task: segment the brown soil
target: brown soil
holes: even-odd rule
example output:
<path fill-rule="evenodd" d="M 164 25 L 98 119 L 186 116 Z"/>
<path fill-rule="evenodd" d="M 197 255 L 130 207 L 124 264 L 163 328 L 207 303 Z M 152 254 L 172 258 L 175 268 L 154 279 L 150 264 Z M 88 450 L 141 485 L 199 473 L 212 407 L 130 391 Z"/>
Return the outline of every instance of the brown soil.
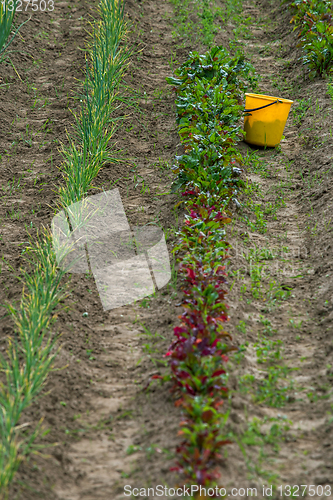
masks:
<path fill-rule="evenodd" d="M 332 105 L 323 80 L 304 80 L 294 33 L 289 25 L 290 13 L 266 0 L 245 3 L 245 17 L 252 15 L 252 37 L 244 40 L 247 53 L 264 79 L 260 83 L 260 93 L 292 98 L 295 102 L 307 97 L 313 107 L 297 125 L 289 115 L 280 154 L 277 150 L 259 150 L 269 172 L 267 178 L 248 172 L 249 181 L 260 184 L 262 193 L 257 200 L 274 201 L 279 186 L 285 204 L 274 217 L 267 216 L 267 233 L 251 232 L 237 213 L 230 236 L 234 249 L 230 270 L 246 269 L 245 280 L 236 280 L 228 297 L 230 316 L 229 328 L 238 344 L 250 343 L 242 363 L 230 362 L 230 387 L 235 390 L 232 400 L 228 429 L 240 437 L 253 417 L 284 415 L 293 422 L 278 453 L 265 445 L 263 459 L 257 446 L 245 446 L 247 461 L 236 444 L 229 446 L 225 466 L 221 471 L 221 485 L 238 488 L 271 483 L 270 471 L 278 474 L 277 484 L 333 484 L 332 457 L 331 391 L 333 352 L 331 335 L 333 315 L 330 200 L 332 187 L 332 137 L 331 133 Z M 62 333 L 62 349 L 57 362 L 57 370 L 50 374 L 42 396 L 24 415 L 22 422 L 36 423 L 42 418 L 50 431 L 42 442 L 57 445 L 46 450 L 49 456 L 33 455 L 20 468 L 10 492 L 10 498 L 29 500 L 39 498 L 50 500 L 88 500 L 124 498 L 124 484 L 141 487 L 177 484 L 177 477 L 168 470 L 173 463 L 180 415 L 167 386 L 152 385 L 148 393 L 142 390 L 153 374 L 164 371 L 160 362 L 172 338 L 172 327 L 178 323 L 180 293 L 175 282 L 142 303 L 103 312 L 92 276 L 72 275 L 71 295 L 64 305 L 71 308 L 58 314 L 57 330 Z M 10 64 L 0 66 L 0 106 L 2 118 L 0 137 L 2 203 L 0 207 L 1 229 L 2 282 L 0 303 L 20 299 L 21 287 L 10 266 L 17 272 L 24 263 L 21 253 L 27 239 L 25 224 L 32 233 L 41 225 L 50 225 L 54 212 L 56 193 L 63 179 L 56 168 L 61 162 L 57 141 L 66 141 L 65 131 L 72 123 L 70 98 L 77 78 L 82 78 L 85 32 L 93 3 L 57 2 L 53 13 L 34 13 L 13 45 L 12 61 L 17 73 Z M 169 190 L 172 178 L 169 167 L 175 154 L 181 150 L 175 124 L 174 98 L 164 81 L 170 73 L 170 55 L 182 62 L 192 47 L 178 48 L 168 18 L 173 13 L 170 3 L 151 0 L 128 0 L 125 11 L 133 27 L 130 37 L 133 47 L 143 49 L 133 57 L 126 83 L 141 93 L 138 102 L 140 112 L 133 109 L 117 140 L 117 146 L 125 150 L 127 161 L 120 165 L 106 165 L 96 180 L 95 187 L 106 189 L 119 188 L 129 221 L 134 226 L 156 221 L 168 232 L 168 246 L 170 251 L 176 239 L 171 229 L 178 229 L 182 222 L 182 212 L 173 210 L 179 195 L 160 195 Z M 292 373 L 295 389 L 289 402 L 281 409 L 253 403 L 249 394 L 240 393 L 237 381 L 242 374 L 260 375 L 253 345 L 262 329 L 260 315 L 270 320 L 274 331 L 271 340 L 283 340 L 285 363 L 300 370 Z M 292 288 L 292 295 L 268 311 L 264 302 L 252 299 L 248 262 L 241 256 L 255 246 L 262 248 L 288 248 L 289 252 L 265 263 L 267 267 L 263 284 L 267 287 L 273 278 L 284 289 Z M 1 350 L 5 349 L 7 336 L 12 334 L 13 324 L 1 306 Z M 216 36 L 216 42 L 226 45 L 232 36 L 233 25 L 229 24 Z M 241 320 L 246 324 L 246 335 L 238 327 Z M 239 143 L 242 151 L 253 150 L 247 144 Z M 241 301 L 241 287 L 245 284 L 247 289 Z M 147 329 L 160 335 L 150 338 Z M 140 174 L 144 181 L 136 184 Z M 320 398 L 307 397 L 310 392 Z"/>

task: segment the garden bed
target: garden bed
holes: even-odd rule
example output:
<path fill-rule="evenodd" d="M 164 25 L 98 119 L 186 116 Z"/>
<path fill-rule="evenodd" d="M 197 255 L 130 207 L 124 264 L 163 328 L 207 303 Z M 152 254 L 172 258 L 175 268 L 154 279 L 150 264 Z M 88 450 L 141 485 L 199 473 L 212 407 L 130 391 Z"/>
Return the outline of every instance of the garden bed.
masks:
<path fill-rule="evenodd" d="M 330 204 L 332 184 L 332 100 L 327 91 L 327 81 L 317 77 L 311 81 L 300 61 L 302 50 L 289 22 L 294 12 L 267 0 L 255 2 L 243 2 L 243 10 L 224 9 L 230 2 L 217 3 L 226 14 L 221 30 L 214 34 L 214 43 L 230 50 L 241 46 L 262 79 L 259 83 L 260 93 L 294 100 L 280 148 L 263 150 L 239 142 L 238 147 L 244 158 L 244 187 L 238 200 L 244 207 L 230 206 L 232 223 L 228 224 L 227 237 L 232 246 L 226 299 L 230 320 L 225 327 L 240 350 L 230 355 L 228 388 L 233 398 L 223 406 L 231 412 L 223 432 L 234 444 L 226 445 L 218 483 L 227 488 L 261 487 L 265 485 L 305 484 L 322 485 L 332 484 L 332 376 L 331 227 Z M 183 297 L 175 264 L 171 284 L 140 303 L 104 312 L 92 276 L 72 274 L 70 297 L 64 300 L 54 330 L 62 333 L 56 371 L 50 373 L 41 399 L 25 411 L 20 423 L 33 427 L 42 418 L 50 433 L 39 442 L 58 445 L 43 451 L 48 457 L 33 455 L 22 464 L 9 492 L 18 499 L 43 498 L 59 500 L 123 498 L 126 483 L 138 487 L 174 486 L 183 480 L 170 470 L 175 464 L 181 408 L 175 407 L 170 385 L 153 378 L 167 372 L 164 355 L 171 344 Z M 12 46 L 16 50 L 26 50 L 30 55 L 15 53 L 11 56 L 13 65 L 0 66 L 0 106 L 4 125 L 0 132 L 2 202 L 1 207 L 1 303 L 20 299 L 22 286 L 15 276 L 20 266 L 26 265 L 22 254 L 27 240 L 25 224 L 34 237 L 39 226 L 50 225 L 55 209 L 55 194 L 61 186 L 59 140 L 66 144 L 66 132 L 73 120 L 69 108 L 77 105 L 70 100 L 76 78 L 83 79 L 85 31 L 92 3 L 59 2 L 52 13 L 35 13 Z M 191 49 L 205 53 L 206 47 L 193 40 L 193 29 L 183 30 L 181 42 L 172 37 L 174 14 L 171 4 L 149 0 L 125 3 L 127 20 L 135 25 L 128 40 L 136 50 L 125 82 L 134 90 L 139 109 L 130 108 L 129 115 L 117 137 L 117 147 L 125 149 L 126 161 L 122 164 L 107 164 L 99 173 L 89 195 L 118 186 L 130 225 L 158 222 L 166 232 L 169 254 L 176 245 L 185 219 L 184 205 L 174 208 L 181 198 L 177 191 L 167 194 L 177 178 L 170 168 L 176 155 L 185 154 L 178 135 L 174 95 L 164 79 L 186 60 Z M 14 334 L 12 320 L 1 307 L 1 350 L 5 351 L 7 337 Z M 189 18 L 197 23 L 197 13 Z M 129 111 L 118 110 L 119 117 Z"/>

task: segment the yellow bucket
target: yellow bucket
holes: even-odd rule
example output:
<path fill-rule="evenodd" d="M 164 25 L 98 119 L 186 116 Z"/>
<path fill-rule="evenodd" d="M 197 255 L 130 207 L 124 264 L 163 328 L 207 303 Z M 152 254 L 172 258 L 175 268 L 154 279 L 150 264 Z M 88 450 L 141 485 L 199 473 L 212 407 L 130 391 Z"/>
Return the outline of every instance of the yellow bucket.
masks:
<path fill-rule="evenodd" d="M 276 97 L 249 93 L 246 93 L 245 112 L 249 114 L 244 116 L 244 131 L 246 132 L 245 141 L 251 144 L 261 146 L 275 147 L 280 143 L 284 129 L 289 113 L 293 101 Z"/>

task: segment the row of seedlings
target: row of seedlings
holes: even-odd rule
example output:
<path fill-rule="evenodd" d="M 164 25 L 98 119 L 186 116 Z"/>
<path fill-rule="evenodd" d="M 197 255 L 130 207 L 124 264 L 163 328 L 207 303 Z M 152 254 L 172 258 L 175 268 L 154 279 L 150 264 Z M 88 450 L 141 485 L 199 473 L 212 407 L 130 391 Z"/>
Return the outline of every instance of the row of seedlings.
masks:
<path fill-rule="evenodd" d="M 226 297 L 226 265 L 229 247 L 226 237 L 226 225 L 231 222 L 230 216 L 232 204 L 238 205 L 237 196 L 242 185 L 242 158 L 235 146 L 241 135 L 240 118 L 243 112 L 242 97 L 248 86 L 256 86 L 256 78 L 253 66 L 246 61 L 240 52 L 232 58 L 223 47 L 214 47 L 202 56 L 195 52 L 190 53 L 188 60 L 175 72 L 175 78 L 167 78 L 168 83 L 173 85 L 176 95 L 177 121 L 181 140 L 185 150 L 184 154 L 176 157 L 174 172 L 178 175 L 172 186 L 172 191 L 181 190 L 186 210 L 185 225 L 178 234 L 179 240 L 174 250 L 182 279 L 184 296 L 182 303 L 184 311 L 180 317 L 180 325 L 174 328 L 175 339 L 166 354 L 171 372 L 168 377 L 173 383 L 177 406 L 182 407 L 183 415 L 179 433 L 183 439 L 177 449 L 177 463 L 174 468 L 187 484 L 196 485 L 198 495 L 219 496 L 217 467 L 222 459 L 221 448 L 229 442 L 223 434 L 223 423 L 226 417 L 222 410 L 223 401 L 228 395 L 226 365 L 229 351 L 237 350 L 223 325 L 228 319 Z"/>
<path fill-rule="evenodd" d="M 8 305 L 8 310 L 14 322 L 16 332 L 15 339 L 9 339 L 6 355 L 0 357 L 0 366 L 5 375 L 5 380 L 0 386 L 0 498 L 4 497 L 22 460 L 39 446 L 35 442 L 42 434 L 41 422 L 30 434 L 19 422 L 22 413 L 34 400 L 43 387 L 59 350 L 56 336 L 50 329 L 56 317 L 55 311 L 60 302 L 66 295 L 68 288 L 63 278 L 65 271 L 59 267 L 54 250 L 54 242 L 49 228 L 44 228 L 37 235 L 36 241 L 30 237 L 30 245 L 25 251 L 28 267 L 20 273 L 24 288 L 19 306 Z M 127 29 L 124 19 L 123 3 L 116 0 L 101 0 L 98 9 L 99 19 L 92 27 L 91 39 L 87 50 L 86 67 L 86 78 L 80 92 L 81 109 L 79 114 L 73 113 L 75 121 L 74 132 L 68 135 L 68 144 L 62 146 L 63 163 L 60 168 L 65 182 L 60 189 L 58 207 L 65 208 L 85 197 L 92 186 L 92 181 L 106 162 L 114 161 L 109 145 L 117 126 L 112 117 L 113 112 L 119 104 L 119 88 L 123 75 L 129 65 L 130 51 L 125 44 Z"/>
<path fill-rule="evenodd" d="M 299 30 L 300 45 L 305 53 L 302 57 L 303 63 L 310 70 L 309 75 L 310 79 L 316 76 L 325 76 L 332 72 L 333 64 L 333 8 L 330 0 L 294 0 L 289 6 L 296 12 L 290 21 L 296 24 L 295 29 Z M 288 0 L 284 0 L 284 3 Z"/>

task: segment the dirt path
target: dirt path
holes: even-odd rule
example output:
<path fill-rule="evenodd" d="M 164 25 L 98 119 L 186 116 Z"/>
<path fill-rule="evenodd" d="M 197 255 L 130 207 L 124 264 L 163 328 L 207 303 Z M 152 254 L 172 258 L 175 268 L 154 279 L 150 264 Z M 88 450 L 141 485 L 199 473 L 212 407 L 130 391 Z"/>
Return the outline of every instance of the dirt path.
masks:
<path fill-rule="evenodd" d="M 256 150 L 241 142 L 239 147 L 251 156 L 246 164 L 248 183 L 243 195 L 244 211 L 237 211 L 230 235 L 235 254 L 230 267 L 230 330 L 239 344 L 247 349 L 230 364 L 230 387 L 235 390 L 231 403 L 231 413 L 226 430 L 239 440 L 247 459 L 236 444 L 229 447 L 221 481 L 226 487 L 258 487 L 262 484 L 333 484 L 332 459 L 331 389 L 333 354 L 331 334 L 332 316 L 330 222 L 331 159 L 332 136 L 329 132 L 333 104 L 325 93 L 326 84 L 319 80 L 304 82 L 294 35 L 289 24 L 290 14 L 267 0 L 244 2 L 243 29 L 238 31 L 238 40 L 262 77 L 259 92 L 293 99 L 296 112 L 289 117 L 281 150 Z M 172 337 L 172 328 L 180 311 L 178 290 L 175 275 L 168 288 L 139 304 L 103 312 L 92 276 L 73 275 L 70 310 L 59 313 L 58 330 L 62 332 L 62 350 L 58 360 L 59 371 L 51 373 L 43 398 L 24 415 L 24 422 L 36 422 L 43 416 L 50 431 L 45 441 L 59 445 L 49 450 L 50 458 L 34 456 L 20 468 L 10 496 L 18 500 L 41 498 L 59 500 L 124 498 L 124 484 L 146 487 L 159 484 L 174 485 L 178 479 L 169 470 L 174 458 L 179 418 L 167 386 L 154 385 L 147 394 L 142 391 L 150 376 L 164 369 L 160 361 Z M 140 114 L 134 109 L 117 141 L 135 162 L 104 168 L 95 183 L 98 188 L 119 188 L 130 225 L 158 223 L 167 231 L 169 251 L 175 240 L 174 232 L 182 222 L 182 212 L 172 210 L 178 199 L 177 195 L 160 195 L 169 190 L 172 176 L 169 167 L 175 153 L 180 150 L 175 124 L 174 99 L 165 83 L 165 77 L 171 74 L 171 57 L 183 62 L 189 48 L 177 49 L 167 17 L 172 15 L 172 6 L 166 2 L 129 0 L 126 4 L 126 12 L 135 28 L 129 37 L 136 47 L 143 49 L 134 60 L 127 79 L 129 85 L 142 92 L 139 100 Z M 22 173 L 22 165 L 34 163 L 23 190 L 16 193 L 18 206 L 23 207 L 24 218 L 4 220 L 1 230 L 1 252 L 16 269 L 22 261 L 15 246 L 23 241 L 24 223 L 33 222 L 31 198 L 38 204 L 38 222 L 51 223 L 52 181 L 62 182 L 55 167 L 61 161 L 55 143 L 42 145 L 43 137 L 37 134 L 30 147 L 27 128 L 38 122 L 40 128 L 50 116 L 54 122 L 50 137 L 65 140 L 64 127 L 70 125 L 70 114 L 66 108 L 67 96 L 84 61 L 72 44 L 83 47 L 82 20 L 73 26 L 70 15 L 78 19 L 86 14 L 86 4 L 74 8 L 74 2 L 62 2 L 54 15 L 54 42 L 42 34 L 50 29 L 48 17 L 34 18 L 31 31 L 39 40 L 38 51 L 57 49 L 54 61 L 43 59 L 43 65 L 30 74 L 30 80 L 44 87 L 42 99 L 50 93 L 49 102 L 35 115 L 33 94 L 29 94 L 27 81 L 20 83 L 11 68 L 5 68 L 14 84 L 0 96 L 3 111 L 9 113 L 5 129 L 1 131 L 3 170 L 3 183 Z M 1 301 L 20 297 L 20 288 L 7 267 L 3 265 L 1 277 L 4 286 Z M 268 366 L 277 368 L 277 379 L 266 386 L 266 401 L 254 402 Z M 14 157 L 3 152 L 10 151 L 11 121 L 17 114 L 17 139 L 25 132 Z M 230 20 L 216 36 L 216 42 L 227 46 L 238 23 Z M 54 87 L 61 88 L 65 69 L 67 73 L 60 100 L 55 96 Z M 3 323 L 3 334 L 9 335 L 13 328 L 6 317 Z M 22 66 L 22 55 L 13 59 L 16 69 Z M 37 50 L 31 34 L 31 50 Z M 45 163 L 52 152 L 53 164 Z"/>

